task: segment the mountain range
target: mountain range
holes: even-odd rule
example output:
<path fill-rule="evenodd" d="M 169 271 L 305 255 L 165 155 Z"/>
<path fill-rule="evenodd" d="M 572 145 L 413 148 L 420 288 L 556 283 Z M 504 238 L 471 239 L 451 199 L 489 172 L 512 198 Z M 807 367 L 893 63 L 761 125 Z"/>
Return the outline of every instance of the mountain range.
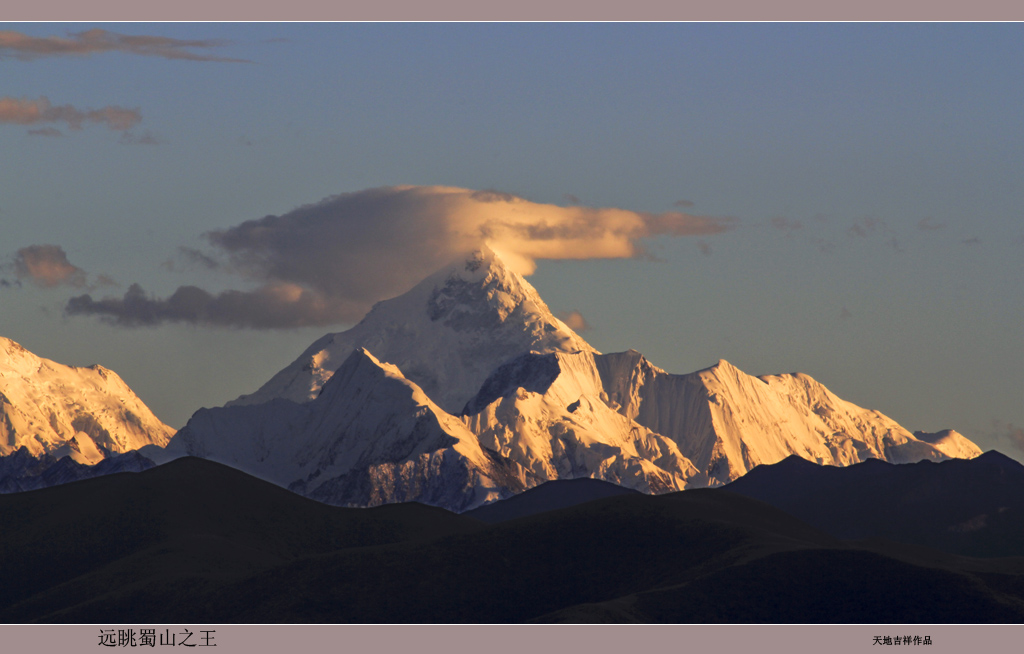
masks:
<path fill-rule="evenodd" d="M 951 459 L 937 463 L 926 461 L 897 466 L 878 460 L 870 460 L 845 468 L 817 466 L 794 455 L 774 465 L 759 466 L 743 477 L 724 487 L 728 491 L 765 502 L 841 539 L 883 539 L 942 550 L 954 554 L 979 557 L 1024 556 L 1024 466 L 994 450 L 972 459 Z"/>
<path fill-rule="evenodd" d="M 555 316 L 532 287 L 488 248 L 462 256 L 403 295 L 379 303 L 352 330 L 324 336 L 260 388 L 222 407 L 200 409 L 177 434 L 157 419 L 113 372 L 99 366 L 73 368 L 37 357 L 6 338 L 0 344 L 0 520 L 0 622 L 208 623 L 289 622 L 781 622 L 913 623 L 1018 622 L 1024 620 L 1024 467 L 995 452 L 984 453 L 956 430 L 912 433 L 881 413 L 848 403 L 805 374 L 751 376 L 725 361 L 689 374 L 668 374 L 636 351 L 602 354 Z"/>
<path fill-rule="evenodd" d="M 222 407 L 198 410 L 163 450 L 146 446 L 141 453 L 159 463 L 185 454 L 216 460 L 323 502 L 346 506 L 370 506 L 390 502 L 419 501 L 459 511 L 472 509 L 554 479 L 595 478 L 650 494 L 721 485 L 741 477 L 759 464 L 774 463 L 794 454 L 817 463 L 844 466 L 875 458 L 897 463 L 977 456 L 982 451 L 956 431 L 915 435 L 886 416 L 842 400 L 806 374 L 750 376 L 723 360 L 704 370 L 682 375 L 666 373 L 634 350 L 602 355 L 553 314 L 533 287 L 487 247 L 461 257 L 400 296 L 379 303 L 351 330 L 322 337 L 259 389 Z"/>
<path fill-rule="evenodd" d="M 650 494 L 717 486 L 737 480 L 758 465 L 775 463 L 793 455 L 821 464 L 844 466 L 875 458 L 896 463 L 978 456 L 980 449 L 957 432 L 911 433 L 889 418 L 840 399 L 804 373 L 751 377 L 726 361 L 690 374 L 671 374 L 650 363 L 639 351 L 601 354 L 551 312 L 534 288 L 487 247 L 460 257 L 398 297 L 377 303 L 360 323 L 344 332 L 325 335 L 257 390 L 222 407 L 198 410 L 177 434 L 161 423 L 114 373 L 102 367 L 72 368 L 42 359 L 3 338 L 0 360 L 0 455 L 23 449 L 43 463 L 0 465 L 0 486 L 13 490 L 90 476 L 91 471 L 65 463 L 60 474 L 43 475 L 47 461 L 67 458 L 86 467 L 131 450 L 141 456 L 111 469 L 138 470 L 185 455 L 216 460 L 325 503 L 355 507 L 414 500 L 462 512 L 556 479 L 595 478 Z"/>
<path fill-rule="evenodd" d="M 23 449 L 25 453 L 38 458 L 47 455 L 59 460 L 67 457 L 80 464 L 93 465 L 113 455 L 135 450 L 147 445 L 166 446 L 175 431 L 160 421 L 116 373 L 99 365 L 84 367 L 71 367 L 37 356 L 12 340 L 0 337 L 0 456 L 6 456 Z"/>

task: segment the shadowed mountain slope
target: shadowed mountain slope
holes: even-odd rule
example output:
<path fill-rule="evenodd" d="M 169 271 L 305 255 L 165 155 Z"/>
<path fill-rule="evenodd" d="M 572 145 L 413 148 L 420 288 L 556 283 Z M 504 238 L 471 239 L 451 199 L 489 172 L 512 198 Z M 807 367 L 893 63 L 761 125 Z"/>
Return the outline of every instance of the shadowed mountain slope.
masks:
<path fill-rule="evenodd" d="M 476 528 L 480 523 L 442 510 L 417 504 L 401 504 L 371 509 L 343 509 L 309 500 L 228 467 L 189 456 L 141 473 L 117 474 L 34 491 L 0 496 L 0 608 L 3 621 L 35 620 L 37 609 L 12 610 L 12 605 L 42 592 L 44 605 L 71 603 L 122 587 L 150 583 L 174 584 L 178 579 L 197 578 L 201 587 L 212 579 L 230 579 L 299 558 L 349 547 L 377 546 L 410 538 L 429 538 Z"/>
<path fill-rule="evenodd" d="M 579 479 L 550 481 L 507 499 L 479 507 L 461 514 L 489 524 L 493 524 L 559 509 L 567 508 L 595 500 L 622 495 L 639 494 L 638 491 L 595 479 L 583 478 Z"/>
<path fill-rule="evenodd" d="M 729 491 L 763 501 L 787 512 L 837 537 L 846 539 L 879 538 L 931 547 L 954 553 L 975 556 L 1024 556 L 1024 466 L 998 452 L 990 451 L 976 458 L 894 465 L 875 459 L 845 468 L 818 465 L 794 456 L 773 465 L 759 466 L 743 477 L 725 487 Z"/>
<path fill-rule="evenodd" d="M 202 622 L 207 623 L 477 623 L 541 621 L 686 622 L 690 621 L 849 622 L 884 614 L 889 622 L 946 621 L 956 612 L 962 621 L 1024 621 L 1023 559 L 966 559 L 933 552 L 895 549 L 886 544 L 850 546 L 764 503 L 721 490 L 695 490 L 658 496 L 620 495 L 488 526 L 468 517 L 417 504 L 397 504 L 368 509 L 344 509 L 322 505 L 210 461 L 185 458 L 146 472 L 116 475 L 0 497 L 0 518 L 6 526 L 0 538 L 0 620 L 7 622 L 138 623 Z M 901 601 L 870 608 L 868 589 L 874 585 Z M 911 603 L 910 593 L 925 593 Z"/>

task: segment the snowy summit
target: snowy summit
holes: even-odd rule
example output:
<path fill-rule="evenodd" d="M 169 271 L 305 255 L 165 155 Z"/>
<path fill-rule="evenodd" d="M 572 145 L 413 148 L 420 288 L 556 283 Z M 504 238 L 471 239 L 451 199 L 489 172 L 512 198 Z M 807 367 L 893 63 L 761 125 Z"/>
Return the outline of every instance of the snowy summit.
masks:
<path fill-rule="evenodd" d="M 115 372 L 100 366 L 70 367 L 36 356 L 14 341 L 0 336 L 0 455 L 6 456 L 22 448 L 35 457 L 49 455 L 57 459 L 68 457 L 79 463 L 91 465 L 103 460 L 110 454 L 122 453 L 149 445 L 162 446 L 168 443 L 175 430 L 160 421 Z"/>
<path fill-rule="evenodd" d="M 148 446 L 143 452 L 155 460 L 190 454 L 218 460 L 325 502 L 359 506 L 414 500 L 461 511 L 509 496 L 548 480 L 589 477 L 652 493 L 726 484 L 761 464 L 776 463 L 793 454 L 818 463 L 845 466 L 872 458 L 901 462 L 977 456 L 981 450 L 955 431 L 914 435 L 883 414 L 845 402 L 805 374 L 751 377 L 724 361 L 702 371 L 676 376 L 656 367 L 635 351 L 602 355 L 551 313 L 534 288 L 486 247 L 444 267 L 401 296 L 378 303 L 352 330 L 323 336 L 258 390 L 221 408 L 199 410 L 162 453 Z"/>

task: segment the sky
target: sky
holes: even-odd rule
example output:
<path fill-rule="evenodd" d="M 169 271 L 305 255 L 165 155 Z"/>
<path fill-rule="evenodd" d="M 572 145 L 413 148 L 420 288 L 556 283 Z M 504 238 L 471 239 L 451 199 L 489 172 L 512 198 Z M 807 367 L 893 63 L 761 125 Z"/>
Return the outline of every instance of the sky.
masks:
<path fill-rule="evenodd" d="M 194 411 L 252 392 L 320 335 L 352 326 L 373 302 L 406 291 L 451 253 L 485 240 L 496 244 L 550 304 L 603 353 L 635 348 L 668 372 L 687 373 L 726 359 L 751 375 L 807 372 L 842 398 L 890 416 L 912 431 L 955 428 L 986 449 L 1024 457 L 1024 24 L 557 23 L 241 23 L 8 23 L 0 28 L 0 332 L 37 354 L 70 365 L 101 364 L 118 372 L 163 421 L 180 428 Z"/>

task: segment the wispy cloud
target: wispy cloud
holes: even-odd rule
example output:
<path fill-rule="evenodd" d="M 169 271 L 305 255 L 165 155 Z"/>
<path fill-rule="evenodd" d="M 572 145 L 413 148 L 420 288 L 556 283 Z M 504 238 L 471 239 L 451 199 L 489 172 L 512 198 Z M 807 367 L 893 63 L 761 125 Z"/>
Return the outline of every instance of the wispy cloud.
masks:
<path fill-rule="evenodd" d="M 557 317 L 573 330 L 577 332 L 584 332 L 590 330 L 590 325 L 579 311 L 575 310 L 568 312 L 559 314 Z"/>
<path fill-rule="evenodd" d="M 698 240 L 697 245 L 702 255 L 706 256 L 710 256 L 713 252 L 712 246 L 707 242 L 703 240 Z"/>
<path fill-rule="evenodd" d="M 95 315 L 120 326 L 138 326 L 177 321 L 200 324 L 260 328 L 281 328 L 349 322 L 360 318 L 376 301 L 399 294 L 456 256 L 486 244 L 498 252 L 507 263 L 522 274 L 532 274 L 538 259 L 576 259 L 645 257 L 644 239 L 656 236 L 677 237 L 711 235 L 732 229 L 733 219 L 671 212 L 654 214 L 614 208 L 564 207 L 535 203 L 497 190 L 475 191 L 460 188 L 407 186 L 372 189 L 334 196 L 279 216 L 268 216 L 204 235 L 215 251 L 212 255 L 185 249 L 178 254 L 195 265 L 211 268 L 223 265 L 257 287 L 253 290 L 213 294 L 197 287 L 183 286 L 165 300 L 149 296 L 137 286 L 122 297 L 97 300 L 87 294 L 71 299 L 65 309 L 69 315 Z"/>
<path fill-rule="evenodd" d="M 65 123 L 70 129 L 79 130 L 87 123 L 104 125 L 113 130 L 124 131 L 130 129 L 139 123 L 142 118 L 138 109 L 128 109 L 116 106 L 109 106 L 92 110 L 81 110 L 69 105 L 53 106 L 46 97 L 35 99 L 21 99 L 3 96 L 0 100 L 0 123 L 23 125 L 27 126 L 51 123 Z M 45 132 L 41 135 L 57 135 L 54 130 Z"/>
<path fill-rule="evenodd" d="M 87 286 L 86 272 L 70 263 L 65 252 L 59 245 L 32 245 L 19 249 L 11 262 L 3 267 L 12 271 L 18 281 L 29 281 L 40 287 L 51 288 L 61 285 L 65 285 L 77 288 L 83 288 Z"/>
<path fill-rule="evenodd" d="M 131 35 L 120 34 L 97 28 L 81 32 L 72 32 L 63 37 L 58 36 L 36 37 L 14 31 L 0 31 L 0 58 L 13 58 L 23 60 L 31 60 L 43 57 L 64 56 L 87 56 L 100 53 L 115 52 L 177 60 L 250 63 L 246 60 L 224 57 L 204 52 L 232 44 L 226 40 L 185 40 L 159 36 Z"/>
<path fill-rule="evenodd" d="M 176 272 L 182 269 L 187 269 L 202 268 L 208 270 L 217 270 L 222 266 L 216 259 L 196 248 L 180 247 L 179 246 L 176 259 L 170 259 L 161 264 L 165 269 Z M 183 263 L 184 267 L 179 267 L 179 262 Z"/>
<path fill-rule="evenodd" d="M 981 240 L 976 236 L 961 240 L 961 243 L 967 245 L 977 245 L 981 243 Z"/>
<path fill-rule="evenodd" d="M 674 202 L 673 206 L 677 208 L 690 208 L 694 206 L 693 202 L 685 199 L 681 199 Z"/>
<path fill-rule="evenodd" d="M 0 264 L 0 271 L 12 275 L 12 279 L 0 279 L 0 286 L 7 288 L 21 288 L 26 281 L 37 287 L 49 289 L 64 286 L 79 289 L 92 290 L 101 287 L 118 285 L 112 278 L 104 274 L 96 275 L 91 283 L 85 270 L 72 264 L 61 246 L 50 244 L 37 244 L 20 248 L 12 258 Z"/>

